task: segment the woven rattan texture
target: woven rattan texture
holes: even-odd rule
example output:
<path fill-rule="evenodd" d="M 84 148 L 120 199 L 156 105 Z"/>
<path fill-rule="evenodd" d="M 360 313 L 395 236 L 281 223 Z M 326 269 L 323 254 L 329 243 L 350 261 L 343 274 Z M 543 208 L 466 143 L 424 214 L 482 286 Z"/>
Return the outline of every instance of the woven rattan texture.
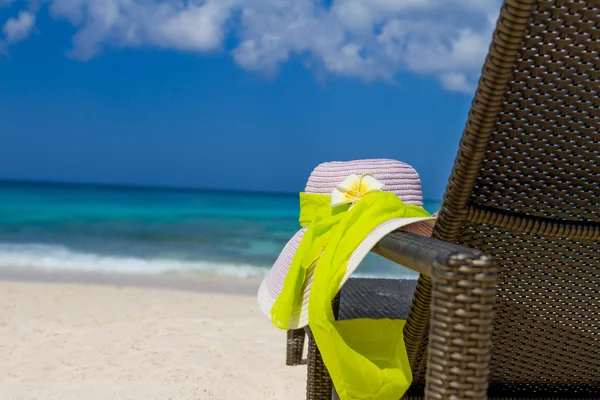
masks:
<path fill-rule="evenodd" d="M 412 300 L 416 284 L 415 280 L 379 279 L 351 278 L 344 285 L 341 292 L 341 300 L 338 320 L 346 319 L 365 318 L 378 319 L 384 318 L 399 319 L 406 319 Z"/>
<path fill-rule="evenodd" d="M 317 345 L 316 344 L 309 328 L 307 326 L 306 331 L 308 338 L 308 352 L 307 375 L 307 379 L 306 400 L 328 400 L 332 398 L 333 390 L 333 384 Z"/>
<path fill-rule="evenodd" d="M 600 295 L 600 247 L 597 242 L 543 237 L 504 231 L 483 224 L 464 227 L 460 242 L 494 255 L 501 265 L 498 294 L 495 310 L 495 326 L 490 367 L 490 392 L 522 393 L 532 396 L 539 394 L 600 395 Z"/>
<path fill-rule="evenodd" d="M 431 294 L 431 279 L 428 277 L 420 276 L 415 292 L 414 298 L 404 331 L 404 336 L 413 375 L 413 383 L 412 388 L 419 387 L 417 393 L 423 393 L 427 368 L 427 351 Z"/>
<path fill-rule="evenodd" d="M 309 326 L 305 327 L 308 339 L 307 381 L 306 400 L 330 400 L 334 392 L 333 384 L 330 376 L 324 363 Z M 339 319 L 340 303 L 341 294 L 338 292 L 332 302 L 332 310 L 335 318 Z"/>
<path fill-rule="evenodd" d="M 303 328 L 300 329 L 290 330 L 287 331 L 286 353 L 286 365 L 292 366 L 300 364 L 302 360 L 303 350 L 305 339 L 305 332 Z"/>
<path fill-rule="evenodd" d="M 538 1 L 525 38 L 524 49 L 520 52 L 495 131 L 488 145 L 481 170 L 474 189 L 472 201 L 476 205 L 496 208 L 541 217 L 579 221 L 600 221 L 600 97 L 600 1 Z"/>

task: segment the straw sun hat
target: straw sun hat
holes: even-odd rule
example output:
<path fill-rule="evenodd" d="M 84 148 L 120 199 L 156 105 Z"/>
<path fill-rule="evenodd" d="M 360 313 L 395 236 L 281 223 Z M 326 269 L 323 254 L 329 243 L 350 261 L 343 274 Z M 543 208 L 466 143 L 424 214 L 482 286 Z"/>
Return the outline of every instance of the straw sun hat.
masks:
<path fill-rule="evenodd" d="M 376 189 L 393 193 L 401 199 L 403 203 L 422 207 L 423 203 L 420 178 L 416 171 L 409 165 L 399 161 L 387 159 L 372 159 L 341 162 L 328 162 L 318 165 L 311 174 L 306 185 L 305 192 L 311 194 L 332 195 L 335 201 L 337 189 L 342 184 L 350 179 L 367 175 Z M 396 218 L 388 220 L 374 228 L 354 251 L 348 261 L 346 272 L 342 280 L 340 288 L 356 269 L 375 244 L 390 232 L 400 229 L 421 235 L 428 236 L 432 233 L 435 217 L 419 217 L 417 218 Z M 273 305 L 282 290 L 285 278 L 298 247 L 307 229 L 303 227 L 288 242 L 263 281 L 258 292 L 258 302 L 262 311 L 270 318 Z M 308 303 L 314 270 L 316 262 L 307 269 L 306 279 L 304 283 L 302 300 L 293 313 L 290 329 L 297 329 L 308 325 Z"/>

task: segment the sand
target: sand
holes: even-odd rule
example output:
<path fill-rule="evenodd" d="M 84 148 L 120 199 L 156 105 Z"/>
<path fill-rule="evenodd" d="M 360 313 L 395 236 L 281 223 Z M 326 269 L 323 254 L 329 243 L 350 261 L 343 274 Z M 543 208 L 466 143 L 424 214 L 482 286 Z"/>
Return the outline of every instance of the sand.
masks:
<path fill-rule="evenodd" d="M 256 400 L 273 399 L 304 399 L 305 392 L 306 366 L 285 367 L 285 333 L 273 327 L 260 311 L 253 296 L 256 282 L 235 285 L 207 280 L 202 284 L 173 290 L 159 284 L 154 287 L 119 287 L 109 281 L 97 284 L 0 281 L 0 400 L 46 399 L 50 400 L 177 399 L 228 399 Z M 220 290 L 208 291 L 205 287 L 216 287 Z"/>

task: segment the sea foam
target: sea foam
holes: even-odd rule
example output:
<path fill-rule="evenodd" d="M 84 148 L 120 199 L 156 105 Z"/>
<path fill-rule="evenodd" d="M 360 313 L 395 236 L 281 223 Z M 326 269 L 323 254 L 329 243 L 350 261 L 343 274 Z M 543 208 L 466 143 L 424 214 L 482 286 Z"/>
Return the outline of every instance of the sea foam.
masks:
<path fill-rule="evenodd" d="M 192 273 L 220 276 L 227 276 L 243 278 L 263 277 L 269 268 L 243 264 L 233 264 L 213 262 L 179 260 L 169 259 L 107 256 L 97 254 L 74 251 L 64 246 L 43 244 L 16 244 L 0 243 L 0 268 L 23 268 L 53 271 L 109 272 L 114 273 L 139 274 Z"/>
<path fill-rule="evenodd" d="M 220 262 L 195 261 L 160 258 L 146 258 L 127 256 L 112 256 L 76 251 L 61 245 L 0 243 L 0 268 L 41 270 L 45 271 L 88 272 L 135 274 L 150 274 L 191 273 L 200 275 L 225 276 L 240 278 L 261 278 L 265 276 L 270 266 L 260 266 Z M 396 265 L 395 267 L 382 269 L 375 271 L 365 271 L 360 268 L 352 275 L 356 277 L 376 278 L 417 279 L 419 274 Z M 395 265 L 390 262 L 386 262 L 390 265 Z"/>

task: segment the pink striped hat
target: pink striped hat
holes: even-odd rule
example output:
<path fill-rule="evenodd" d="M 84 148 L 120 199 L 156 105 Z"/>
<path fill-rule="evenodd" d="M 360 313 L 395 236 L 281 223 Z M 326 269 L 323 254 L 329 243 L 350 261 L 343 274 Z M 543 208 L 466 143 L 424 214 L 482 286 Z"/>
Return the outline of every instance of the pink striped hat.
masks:
<path fill-rule="evenodd" d="M 399 161 L 387 159 L 371 159 L 340 162 L 328 162 L 318 165 L 311 174 L 306 185 L 305 193 L 330 195 L 335 188 L 350 175 L 370 174 L 384 186 L 381 190 L 394 193 L 405 203 L 419 206 L 423 206 L 420 178 L 414 168 L 407 164 Z M 376 227 L 357 248 L 349 259 L 346 272 L 341 284 L 345 283 L 374 245 L 390 232 L 400 229 L 424 236 L 431 236 L 435 219 L 435 214 L 431 217 L 407 218 L 398 218 L 389 220 Z M 293 258 L 307 228 L 301 228 L 288 242 L 263 281 L 258 292 L 258 302 L 262 311 L 270 318 L 273 304 L 281 292 L 285 278 Z M 290 322 L 290 329 L 296 329 L 308 325 L 308 302 L 315 264 L 307 269 L 306 279 L 304 283 L 304 297 L 302 303 L 294 313 Z"/>

